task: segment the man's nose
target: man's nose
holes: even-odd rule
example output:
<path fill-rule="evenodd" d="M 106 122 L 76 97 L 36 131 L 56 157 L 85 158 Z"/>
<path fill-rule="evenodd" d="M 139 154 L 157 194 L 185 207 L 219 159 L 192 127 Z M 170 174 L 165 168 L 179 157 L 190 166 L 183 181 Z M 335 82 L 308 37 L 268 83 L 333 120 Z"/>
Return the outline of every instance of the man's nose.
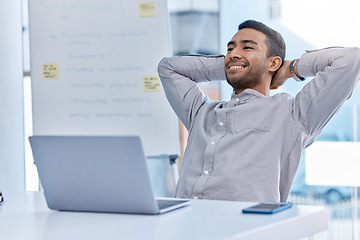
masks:
<path fill-rule="evenodd" d="M 230 58 L 233 59 L 240 59 L 242 55 L 241 54 L 241 53 L 238 48 L 234 48 L 230 53 Z"/>

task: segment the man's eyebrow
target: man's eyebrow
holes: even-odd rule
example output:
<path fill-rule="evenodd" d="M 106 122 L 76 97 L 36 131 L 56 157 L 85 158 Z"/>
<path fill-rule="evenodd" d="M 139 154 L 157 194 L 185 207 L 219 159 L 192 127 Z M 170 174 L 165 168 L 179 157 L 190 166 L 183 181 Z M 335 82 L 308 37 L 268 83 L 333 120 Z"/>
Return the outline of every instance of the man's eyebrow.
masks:
<path fill-rule="evenodd" d="M 231 45 L 235 45 L 235 42 L 233 41 L 229 41 L 231 42 L 228 42 L 227 46 Z"/>
<path fill-rule="evenodd" d="M 251 44 L 258 45 L 258 43 L 256 41 L 252 40 L 242 40 L 239 42 L 244 43 L 250 43 Z"/>
<path fill-rule="evenodd" d="M 258 43 L 256 41 L 252 40 L 242 40 L 239 42 L 244 44 L 245 43 L 253 44 L 254 45 L 258 45 Z M 227 46 L 232 45 L 236 45 L 236 42 L 235 41 L 231 41 L 229 42 L 228 42 Z"/>

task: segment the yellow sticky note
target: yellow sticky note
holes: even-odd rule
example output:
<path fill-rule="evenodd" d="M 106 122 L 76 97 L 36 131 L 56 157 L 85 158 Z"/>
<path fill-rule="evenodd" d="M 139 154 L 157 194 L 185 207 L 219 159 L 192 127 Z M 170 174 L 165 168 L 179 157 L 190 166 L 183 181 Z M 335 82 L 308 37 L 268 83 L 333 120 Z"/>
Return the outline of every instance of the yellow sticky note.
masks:
<path fill-rule="evenodd" d="M 139 13 L 140 17 L 155 17 L 156 15 L 155 6 L 155 2 L 139 2 Z"/>
<path fill-rule="evenodd" d="M 59 79 L 59 64 L 57 63 L 44 63 L 43 66 L 43 79 Z"/>
<path fill-rule="evenodd" d="M 144 91 L 147 92 L 161 91 L 162 90 L 159 76 L 157 75 L 153 75 L 155 76 L 145 76 L 143 77 L 144 83 Z"/>

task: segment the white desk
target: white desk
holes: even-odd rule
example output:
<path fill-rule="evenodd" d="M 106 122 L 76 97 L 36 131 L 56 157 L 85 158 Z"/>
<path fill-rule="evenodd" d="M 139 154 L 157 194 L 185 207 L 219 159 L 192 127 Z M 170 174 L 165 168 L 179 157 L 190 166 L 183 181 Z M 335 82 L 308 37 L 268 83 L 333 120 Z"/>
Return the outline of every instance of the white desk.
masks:
<path fill-rule="evenodd" d="M 255 239 L 284 239 L 288 240 L 302 238 L 328 229 L 329 221 L 329 211 L 323 206 L 294 206 L 288 210 L 272 215 L 242 214 L 241 210 L 246 207 L 255 204 L 247 202 L 214 201 L 204 200 L 193 200 L 190 206 L 161 215 L 152 216 L 148 215 L 116 214 L 65 212 L 52 211 L 48 209 L 42 192 L 25 192 L 23 193 L 5 194 L 5 200 L 0 209 L 0 238 L 6 240 L 20 239 L 35 240 L 80 239 L 93 240 L 103 239 L 150 240 L 180 240 L 203 239 L 209 240 L 232 239 L 244 239 L 248 240 Z"/>

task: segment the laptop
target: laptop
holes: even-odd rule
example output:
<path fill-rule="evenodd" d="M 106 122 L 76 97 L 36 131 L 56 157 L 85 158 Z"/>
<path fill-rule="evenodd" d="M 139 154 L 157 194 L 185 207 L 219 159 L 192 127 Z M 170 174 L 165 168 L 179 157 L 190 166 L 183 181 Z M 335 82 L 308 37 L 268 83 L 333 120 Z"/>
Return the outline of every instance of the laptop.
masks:
<path fill-rule="evenodd" d="M 123 213 L 150 214 L 158 214 L 189 205 L 189 200 L 172 198 L 156 199 L 147 166 L 140 138 L 136 136 L 31 136 L 29 138 L 33 153 L 34 160 L 44 192 L 46 201 L 49 208 L 54 210 Z"/>

